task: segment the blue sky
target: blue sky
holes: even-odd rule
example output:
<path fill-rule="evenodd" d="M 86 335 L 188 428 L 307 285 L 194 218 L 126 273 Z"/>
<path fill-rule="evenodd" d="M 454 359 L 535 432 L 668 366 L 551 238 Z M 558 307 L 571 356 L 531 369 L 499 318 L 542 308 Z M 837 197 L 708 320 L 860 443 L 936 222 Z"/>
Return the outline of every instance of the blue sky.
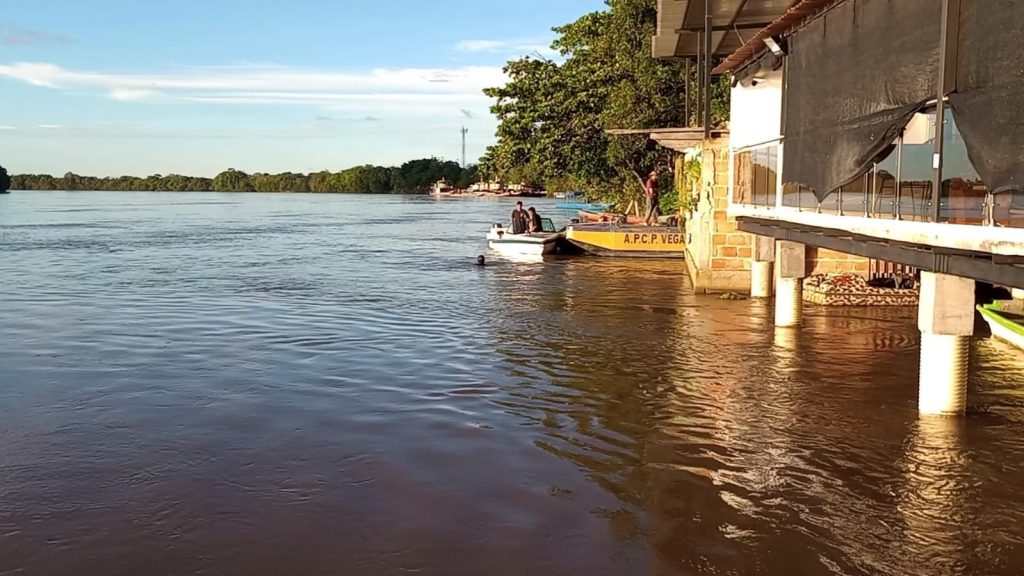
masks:
<path fill-rule="evenodd" d="M 551 28 L 604 6 L 601 0 L 289 0 L 0 0 L 0 163 L 13 173 L 75 173 L 95 175 L 174 173 L 209 176 L 229 167 L 250 171 L 298 171 L 335 170 L 361 163 L 392 164 L 429 155 L 458 160 L 461 126 L 469 127 L 468 156 L 472 162 L 492 142 L 496 124 L 479 89 L 503 82 L 501 67 L 509 58 L 546 49 L 552 37 Z"/>

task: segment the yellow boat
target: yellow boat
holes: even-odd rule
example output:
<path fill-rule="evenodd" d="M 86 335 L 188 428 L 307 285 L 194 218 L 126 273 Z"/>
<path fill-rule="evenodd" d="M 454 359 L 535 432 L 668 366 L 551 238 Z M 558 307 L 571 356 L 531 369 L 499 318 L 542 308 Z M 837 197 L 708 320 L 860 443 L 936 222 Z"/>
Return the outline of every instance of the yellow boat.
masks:
<path fill-rule="evenodd" d="M 590 224 L 570 224 L 565 231 L 566 240 L 588 253 L 601 256 L 630 257 L 684 258 L 684 235 L 678 228 L 663 226 L 620 225 L 613 223 L 592 223 Z"/>

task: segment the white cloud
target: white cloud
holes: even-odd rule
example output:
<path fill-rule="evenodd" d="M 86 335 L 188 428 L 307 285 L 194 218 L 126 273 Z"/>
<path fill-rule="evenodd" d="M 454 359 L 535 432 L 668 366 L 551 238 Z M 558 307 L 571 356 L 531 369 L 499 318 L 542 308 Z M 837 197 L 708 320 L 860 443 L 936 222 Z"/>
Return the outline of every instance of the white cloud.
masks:
<path fill-rule="evenodd" d="M 110 91 L 110 97 L 116 100 L 127 101 L 137 101 L 157 98 L 162 94 L 159 92 L 154 90 L 138 89 L 131 89 L 115 88 Z"/>
<path fill-rule="evenodd" d="M 503 50 L 508 48 L 510 44 L 506 41 L 492 40 L 465 40 L 456 44 L 455 49 L 461 52 L 491 52 Z"/>
<path fill-rule="evenodd" d="M 558 53 L 550 48 L 551 40 L 543 38 L 521 38 L 504 40 L 488 39 L 474 39 L 459 41 L 454 47 L 456 51 L 466 53 L 500 53 L 508 55 L 537 53 L 546 56 L 553 56 Z"/>
<path fill-rule="evenodd" d="M 8 125 L 0 125 L 0 131 L 8 131 L 17 130 L 17 127 Z"/>
<path fill-rule="evenodd" d="M 69 44 L 74 43 L 74 39 L 64 35 L 51 33 L 23 28 L 8 22 L 0 22 L 0 44 L 7 46 L 36 45 L 43 44 Z"/>
<path fill-rule="evenodd" d="M 450 109 L 451 115 L 461 115 L 460 109 L 475 103 L 485 107 L 486 99 L 481 92 L 484 87 L 501 85 L 507 80 L 499 67 L 484 67 L 376 69 L 368 71 L 334 71 L 266 65 L 213 66 L 188 68 L 162 73 L 111 73 L 68 69 L 51 63 L 18 62 L 0 66 L 0 76 L 47 88 L 103 91 L 110 98 L 122 101 L 164 100 L 227 104 L 284 104 L 321 106 L 334 109 L 428 111 Z"/>

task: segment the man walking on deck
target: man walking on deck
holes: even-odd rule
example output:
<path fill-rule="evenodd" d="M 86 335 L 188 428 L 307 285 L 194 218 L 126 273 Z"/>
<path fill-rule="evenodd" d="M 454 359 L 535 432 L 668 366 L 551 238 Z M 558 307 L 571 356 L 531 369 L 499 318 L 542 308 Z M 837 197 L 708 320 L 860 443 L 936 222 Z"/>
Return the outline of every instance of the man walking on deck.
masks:
<path fill-rule="evenodd" d="M 658 174 L 655 169 L 650 174 L 645 184 L 645 192 L 647 200 L 647 211 L 645 217 L 645 223 L 649 226 L 653 226 L 658 223 L 659 207 L 659 191 Z"/>
<path fill-rule="evenodd" d="M 528 217 L 527 213 L 523 208 L 523 201 L 518 201 L 511 217 L 511 234 L 522 234 L 526 233 L 528 224 Z"/>

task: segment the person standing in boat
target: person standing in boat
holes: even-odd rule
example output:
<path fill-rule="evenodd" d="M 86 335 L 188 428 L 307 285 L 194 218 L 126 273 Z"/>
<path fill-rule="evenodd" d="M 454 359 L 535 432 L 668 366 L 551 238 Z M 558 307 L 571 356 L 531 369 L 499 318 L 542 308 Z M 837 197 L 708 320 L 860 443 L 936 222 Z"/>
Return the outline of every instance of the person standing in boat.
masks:
<path fill-rule="evenodd" d="M 541 233 L 543 229 L 541 217 L 534 207 L 530 207 L 528 210 L 528 231 L 530 234 Z"/>
<path fill-rule="evenodd" d="M 528 228 L 529 221 L 528 213 L 524 210 L 522 201 L 518 201 L 515 208 L 512 213 L 511 220 L 511 234 L 522 234 L 526 232 Z"/>
<path fill-rule="evenodd" d="M 645 183 L 645 191 L 647 202 L 647 211 L 645 217 L 645 223 L 649 226 L 656 225 L 658 221 L 659 209 L 659 177 L 657 171 L 653 169 Z"/>

